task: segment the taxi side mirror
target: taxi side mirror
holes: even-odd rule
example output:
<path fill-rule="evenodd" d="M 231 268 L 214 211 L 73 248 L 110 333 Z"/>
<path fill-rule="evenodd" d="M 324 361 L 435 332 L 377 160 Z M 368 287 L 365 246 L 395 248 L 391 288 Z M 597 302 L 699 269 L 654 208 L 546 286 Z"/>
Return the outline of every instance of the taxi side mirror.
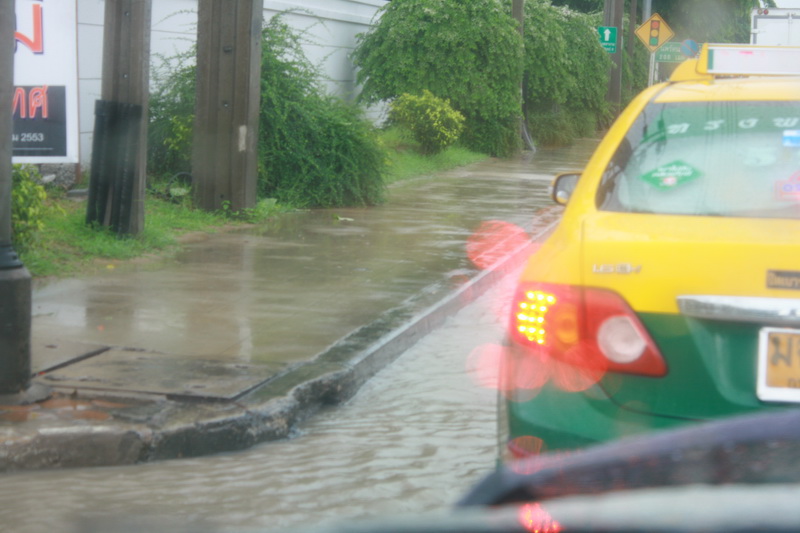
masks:
<path fill-rule="evenodd" d="M 581 172 L 570 172 L 560 173 L 556 175 L 551 185 L 550 195 L 554 202 L 560 205 L 566 205 L 576 186 L 580 177 Z"/>

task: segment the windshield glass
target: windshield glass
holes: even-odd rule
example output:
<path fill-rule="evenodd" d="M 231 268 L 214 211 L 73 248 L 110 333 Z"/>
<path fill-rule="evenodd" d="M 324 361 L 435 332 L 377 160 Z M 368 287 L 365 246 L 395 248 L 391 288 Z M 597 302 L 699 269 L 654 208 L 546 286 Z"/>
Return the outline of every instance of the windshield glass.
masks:
<path fill-rule="evenodd" d="M 601 210 L 685 215 L 773 218 L 800 218 L 800 102 L 775 101 L 771 102 L 727 102 L 651 103 L 636 120 L 606 169 L 596 202 Z"/>

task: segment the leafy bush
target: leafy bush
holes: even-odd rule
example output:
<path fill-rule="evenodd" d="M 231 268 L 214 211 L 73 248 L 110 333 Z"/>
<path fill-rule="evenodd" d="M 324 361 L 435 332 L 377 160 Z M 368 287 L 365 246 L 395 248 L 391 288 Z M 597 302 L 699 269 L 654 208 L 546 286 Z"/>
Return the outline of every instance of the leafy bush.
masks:
<path fill-rule="evenodd" d="M 154 68 L 152 76 L 154 89 L 151 89 L 149 104 L 148 149 L 148 172 L 156 177 L 165 178 L 183 172 L 191 172 L 191 150 L 195 100 L 196 74 L 194 63 L 196 48 L 169 58 L 161 58 L 160 64 Z"/>
<path fill-rule="evenodd" d="M 518 124 L 521 108 L 519 86 L 522 73 L 522 45 L 516 23 L 498 0 L 403 0 L 387 3 L 381 10 L 381 17 L 367 33 L 359 35 L 353 60 L 360 69 L 358 77 L 364 88 L 359 98 L 369 103 L 393 99 L 405 93 L 420 95 L 424 89 L 441 98 L 448 99 L 453 107 L 465 116 L 465 127 L 461 142 L 471 149 L 494 155 L 509 155 L 519 148 Z"/>
<path fill-rule="evenodd" d="M 403 94 L 391 103 L 390 119 L 411 131 L 419 144 L 425 154 L 435 154 L 440 152 L 457 141 L 464 127 L 464 116 L 450 106 L 449 101 L 435 97 L 430 91 L 424 90 L 421 96 Z"/>
<path fill-rule="evenodd" d="M 526 51 L 523 87 L 524 109 L 530 133 L 537 143 L 547 145 L 568 143 L 576 138 L 594 132 L 598 126 L 609 118 L 610 112 L 605 96 L 608 85 L 608 72 L 611 60 L 599 44 L 596 28 L 600 21 L 597 15 L 587 15 L 551 5 L 549 0 L 527 0 L 525 4 L 524 38 Z"/>
<path fill-rule="evenodd" d="M 636 95 L 647 87 L 649 74 L 649 59 L 650 53 L 648 49 L 639 42 L 635 42 L 633 48 L 633 53 L 629 55 L 627 46 L 623 46 L 622 69 L 622 84 L 621 103 L 623 107 L 629 103 Z M 624 25 L 626 28 L 628 24 L 628 17 L 626 14 Z"/>
<path fill-rule="evenodd" d="M 44 187 L 39 184 L 41 176 L 35 166 L 29 165 L 13 165 L 12 176 L 12 202 L 11 211 L 12 233 L 12 241 L 15 247 L 22 251 L 29 248 L 35 240 L 37 233 L 43 229 L 45 202 L 47 195 Z"/>
<path fill-rule="evenodd" d="M 259 198 L 275 198 L 279 202 L 299 207 L 323 207 L 376 204 L 382 200 L 384 190 L 385 154 L 379 144 L 373 127 L 358 108 L 326 94 L 316 80 L 320 77 L 316 68 L 303 56 L 301 39 L 277 16 L 266 23 L 262 33 L 261 94 L 258 148 L 259 152 L 258 187 Z M 160 84 L 151 97 L 151 119 L 149 133 L 151 173 L 163 176 L 191 170 L 191 127 L 194 115 L 195 69 L 190 60 L 196 54 L 193 50 L 161 63 L 174 66 L 160 69 L 153 79 Z"/>
<path fill-rule="evenodd" d="M 261 83 L 261 103 L 259 133 L 259 191 L 261 197 L 271 197 L 298 207 L 326 207 L 376 204 L 383 200 L 386 155 L 377 140 L 375 128 L 364 118 L 360 109 L 328 94 L 317 84 L 318 72 L 302 53 L 301 40 L 278 16 L 272 18 L 263 31 Z"/>

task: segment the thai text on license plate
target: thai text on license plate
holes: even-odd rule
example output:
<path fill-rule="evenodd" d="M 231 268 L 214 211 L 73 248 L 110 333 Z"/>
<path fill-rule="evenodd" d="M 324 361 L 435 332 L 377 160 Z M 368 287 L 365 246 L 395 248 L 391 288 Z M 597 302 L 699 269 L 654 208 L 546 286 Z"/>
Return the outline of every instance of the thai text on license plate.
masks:
<path fill-rule="evenodd" d="M 773 401 L 800 402 L 800 330 L 783 328 L 762 328 L 759 335 L 757 396 L 762 400 Z"/>

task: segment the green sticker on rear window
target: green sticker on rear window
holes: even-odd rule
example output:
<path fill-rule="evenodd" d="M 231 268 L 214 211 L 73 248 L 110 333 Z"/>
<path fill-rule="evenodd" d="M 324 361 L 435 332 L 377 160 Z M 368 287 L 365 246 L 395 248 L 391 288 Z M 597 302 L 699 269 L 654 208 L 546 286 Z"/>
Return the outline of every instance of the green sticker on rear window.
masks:
<path fill-rule="evenodd" d="M 667 164 L 663 165 L 641 176 L 641 179 L 660 189 L 670 189 L 694 180 L 702 175 L 702 172 L 690 165 L 682 161 L 678 160 Z"/>

